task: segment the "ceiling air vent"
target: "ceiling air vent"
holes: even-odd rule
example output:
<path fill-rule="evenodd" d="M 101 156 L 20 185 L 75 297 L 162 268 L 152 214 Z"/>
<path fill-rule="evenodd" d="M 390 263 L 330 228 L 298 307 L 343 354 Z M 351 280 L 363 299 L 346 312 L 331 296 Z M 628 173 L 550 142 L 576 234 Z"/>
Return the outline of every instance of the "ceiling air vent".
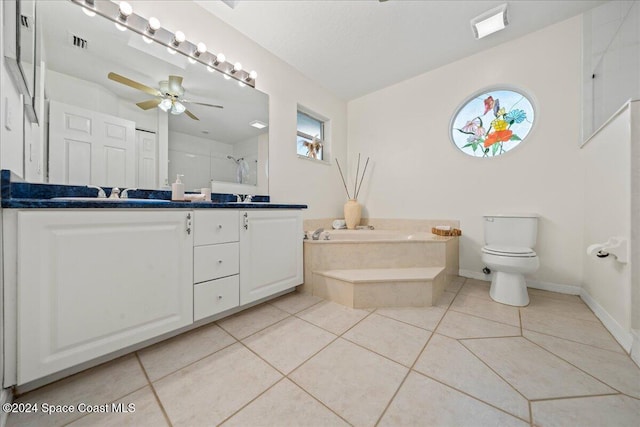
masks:
<path fill-rule="evenodd" d="M 70 33 L 68 33 L 68 39 L 69 43 L 73 45 L 75 47 L 82 49 L 88 49 L 88 40 L 74 34 Z"/>

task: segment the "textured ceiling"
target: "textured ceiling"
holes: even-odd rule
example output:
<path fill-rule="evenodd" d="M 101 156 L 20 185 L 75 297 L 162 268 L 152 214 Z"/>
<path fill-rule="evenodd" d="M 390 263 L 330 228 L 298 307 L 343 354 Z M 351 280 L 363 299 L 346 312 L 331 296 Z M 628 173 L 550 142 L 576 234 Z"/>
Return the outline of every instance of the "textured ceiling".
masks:
<path fill-rule="evenodd" d="M 233 9 L 220 0 L 196 0 L 197 3 L 341 98 L 350 100 L 502 43 L 581 13 L 604 2 L 601 1 L 508 1 L 508 13 L 510 24 L 507 29 L 480 40 L 475 40 L 470 25 L 471 19 L 492 8 L 504 3 L 504 1 L 432 1 L 390 0 L 382 3 L 376 0 L 250 1 L 236 1 Z"/>

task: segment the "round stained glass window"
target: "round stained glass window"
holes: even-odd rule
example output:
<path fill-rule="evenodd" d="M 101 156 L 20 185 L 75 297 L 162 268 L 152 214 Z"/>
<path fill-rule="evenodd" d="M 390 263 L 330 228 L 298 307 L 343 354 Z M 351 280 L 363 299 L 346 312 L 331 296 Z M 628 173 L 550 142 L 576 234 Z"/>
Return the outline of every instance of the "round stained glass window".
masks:
<path fill-rule="evenodd" d="M 466 154 L 476 157 L 495 157 L 510 151 L 521 143 L 529 133 L 533 125 L 534 119 L 534 111 L 532 103 L 525 95 L 514 90 L 498 89 L 483 92 L 464 103 L 456 112 L 451 123 L 451 137 L 455 145 Z"/>

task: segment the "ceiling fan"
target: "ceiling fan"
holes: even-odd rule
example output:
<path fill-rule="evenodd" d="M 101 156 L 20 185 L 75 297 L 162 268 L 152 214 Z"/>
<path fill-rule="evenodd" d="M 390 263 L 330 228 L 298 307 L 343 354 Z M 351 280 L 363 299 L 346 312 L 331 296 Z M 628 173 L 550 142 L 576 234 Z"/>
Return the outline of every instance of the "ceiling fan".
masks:
<path fill-rule="evenodd" d="M 182 85 L 183 77 L 179 76 L 169 75 L 168 80 L 160 81 L 158 89 L 150 87 L 113 72 L 109 72 L 108 77 L 109 79 L 149 94 L 157 98 L 136 103 L 141 109 L 146 110 L 157 107 L 164 111 L 177 115 L 184 113 L 195 121 L 200 119 L 187 109 L 183 104 L 187 103 L 222 109 L 224 106 L 192 101 L 181 98 L 184 94 L 184 88 Z"/>

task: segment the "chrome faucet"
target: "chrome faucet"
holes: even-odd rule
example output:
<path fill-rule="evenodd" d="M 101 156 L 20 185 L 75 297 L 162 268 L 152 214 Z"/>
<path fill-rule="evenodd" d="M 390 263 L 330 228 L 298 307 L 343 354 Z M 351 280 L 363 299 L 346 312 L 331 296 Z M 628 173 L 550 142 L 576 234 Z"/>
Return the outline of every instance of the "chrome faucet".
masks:
<path fill-rule="evenodd" d="M 324 228 L 320 228 L 316 230 L 315 230 L 312 235 L 312 240 L 318 240 L 320 239 L 320 235 L 324 230 Z"/>
<path fill-rule="evenodd" d="M 86 185 L 87 188 L 92 188 L 98 190 L 97 198 L 106 198 L 106 194 L 104 190 L 101 187 L 92 185 Z"/>
<path fill-rule="evenodd" d="M 114 187 L 111 191 L 111 193 L 109 197 L 111 199 L 119 199 L 120 190 L 118 187 Z"/>
<path fill-rule="evenodd" d="M 136 188 L 125 188 L 120 194 L 120 198 L 124 199 L 128 198 L 128 191 L 134 191 L 139 190 Z"/>
<path fill-rule="evenodd" d="M 253 196 L 248 194 L 244 196 L 244 203 L 250 203 L 252 202 L 252 198 Z"/>

